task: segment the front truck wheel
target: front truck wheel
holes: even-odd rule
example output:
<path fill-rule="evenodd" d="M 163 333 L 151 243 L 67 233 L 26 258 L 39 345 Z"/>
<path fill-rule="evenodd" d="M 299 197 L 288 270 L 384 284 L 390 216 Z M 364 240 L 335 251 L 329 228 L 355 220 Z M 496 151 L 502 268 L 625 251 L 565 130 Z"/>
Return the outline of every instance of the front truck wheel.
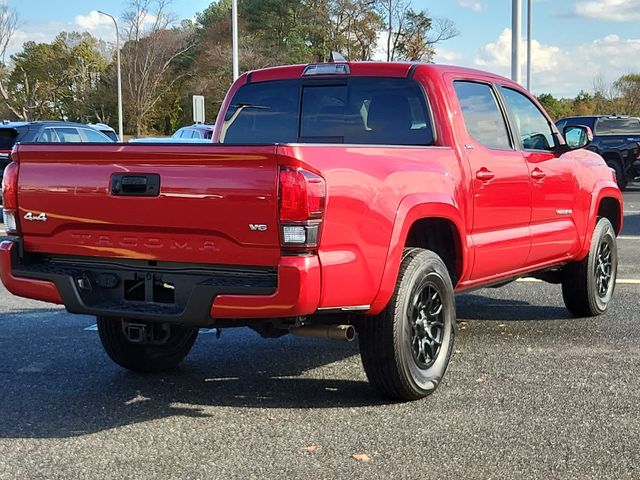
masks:
<path fill-rule="evenodd" d="M 616 236 L 610 221 L 606 218 L 599 218 L 595 227 L 589 252 L 587 256 L 581 261 L 571 263 L 564 267 L 562 285 L 562 292 L 565 305 L 572 315 L 579 317 L 588 317 L 600 315 L 606 311 L 614 292 L 618 265 Z"/>
<path fill-rule="evenodd" d="M 455 306 L 453 289 L 448 270 L 440 258 L 433 252 L 418 248 L 405 249 L 394 294 L 384 311 L 374 318 L 362 319 L 359 334 L 360 351 L 364 369 L 371 384 L 384 395 L 399 400 L 413 400 L 425 397 L 437 388 L 446 370 L 453 349 L 455 320 Z"/>
<path fill-rule="evenodd" d="M 198 328 L 156 323 L 145 324 L 134 320 L 129 321 L 121 318 L 97 317 L 98 330 L 102 345 L 109 356 L 115 363 L 129 370 L 140 372 L 159 372 L 173 369 L 181 362 L 191 349 L 196 339 L 198 332 Z"/>

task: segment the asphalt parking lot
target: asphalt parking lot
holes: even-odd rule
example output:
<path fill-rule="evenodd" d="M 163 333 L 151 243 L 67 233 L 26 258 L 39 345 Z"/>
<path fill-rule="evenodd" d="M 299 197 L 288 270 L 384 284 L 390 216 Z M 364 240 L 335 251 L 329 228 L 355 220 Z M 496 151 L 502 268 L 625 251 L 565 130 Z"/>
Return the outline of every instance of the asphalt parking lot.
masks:
<path fill-rule="evenodd" d="M 269 341 L 248 330 L 225 330 L 221 338 L 204 332 L 179 370 L 169 375 L 141 376 L 124 371 L 112 363 L 102 351 L 92 317 L 68 315 L 61 307 L 13 297 L 0 286 L 0 479 L 9 478 L 323 478 L 393 478 L 512 479 L 533 478 L 640 478 L 640 326 L 637 313 L 640 288 L 640 185 L 625 193 L 625 228 L 619 241 L 620 269 L 615 301 L 607 315 L 593 319 L 570 319 L 563 305 L 559 287 L 536 282 L 516 282 L 500 289 L 481 290 L 457 297 L 459 325 L 454 356 L 444 381 L 436 393 L 423 401 L 401 404 L 385 403 L 370 389 L 362 370 L 356 344 L 286 337 Z"/>

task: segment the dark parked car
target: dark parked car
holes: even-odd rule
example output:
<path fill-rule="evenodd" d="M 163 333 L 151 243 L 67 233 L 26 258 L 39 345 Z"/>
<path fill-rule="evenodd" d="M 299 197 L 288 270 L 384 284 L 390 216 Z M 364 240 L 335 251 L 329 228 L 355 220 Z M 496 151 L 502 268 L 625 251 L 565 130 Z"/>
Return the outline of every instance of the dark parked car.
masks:
<path fill-rule="evenodd" d="M 9 155 L 15 143 L 47 142 L 66 143 L 111 143 L 113 140 L 93 127 L 78 123 L 59 121 L 37 121 L 33 122 L 6 122 L 0 123 L 0 185 L 2 180 L 4 169 L 10 163 Z"/>
<path fill-rule="evenodd" d="M 582 125 L 587 126 L 593 131 L 594 137 L 592 142 L 587 148 L 602 156 L 605 160 L 608 166 L 616 172 L 617 182 L 620 189 L 624 191 L 628 182 L 633 181 L 640 176 L 640 161 L 638 157 L 640 153 L 640 118 L 627 116 L 611 115 L 597 115 L 593 116 L 579 116 L 563 118 L 555 123 L 561 132 L 567 127 Z"/>

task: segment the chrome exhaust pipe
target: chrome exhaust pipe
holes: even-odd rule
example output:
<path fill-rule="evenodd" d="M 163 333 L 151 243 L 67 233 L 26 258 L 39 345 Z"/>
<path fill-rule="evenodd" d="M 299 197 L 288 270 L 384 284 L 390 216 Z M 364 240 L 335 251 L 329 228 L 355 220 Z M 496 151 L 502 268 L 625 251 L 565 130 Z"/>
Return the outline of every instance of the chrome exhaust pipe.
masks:
<path fill-rule="evenodd" d="M 290 333 L 297 336 L 306 337 L 324 338 L 327 339 L 352 342 L 355 337 L 355 328 L 351 325 L 307 325 L 309 326 L 294 327 L 290 329 Z"/>

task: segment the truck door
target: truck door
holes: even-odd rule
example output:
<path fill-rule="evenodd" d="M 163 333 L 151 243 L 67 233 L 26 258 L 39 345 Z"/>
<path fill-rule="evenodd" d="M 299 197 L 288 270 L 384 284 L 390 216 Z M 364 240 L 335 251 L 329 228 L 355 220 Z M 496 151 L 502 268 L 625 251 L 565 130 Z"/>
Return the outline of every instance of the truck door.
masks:
<path fill-rule="evenodd" d="M 532 246 L 526 264 L 532 266 L 563 259 L 580 249 L 578 232 L 574 220 L 574 212 L 578 212 L 582 209 L 575 203 L 579 201 L 579 188 L 574 172 L 576 167 L 571 153 L 561 155 L 555 151 L 555 141 L 550 121 L 529 97 L 522 92 L 506 87 L 501 87 L 500 91 L 513 121 L 523 155 L 529 167 L 532 196 L 532 212 L 530 228 L 532 239 Z"/>
<path fill-rule="evenodd" d="M 455 81 L 454 86 L 460 105 L 466 128 L 463 148 L 470 166 L 473 200 L 473 221 L 471 234 L 475 251 L 475 258 L 470 279 L 474 280 L 487 278 L 519 269 L 524 265 L 529 252 L 531 241 L 529 227 L 531 212 L 531 185 L 526 162 L 514 142 L 494 88 L 489 84 L 467 81 Z"/>

